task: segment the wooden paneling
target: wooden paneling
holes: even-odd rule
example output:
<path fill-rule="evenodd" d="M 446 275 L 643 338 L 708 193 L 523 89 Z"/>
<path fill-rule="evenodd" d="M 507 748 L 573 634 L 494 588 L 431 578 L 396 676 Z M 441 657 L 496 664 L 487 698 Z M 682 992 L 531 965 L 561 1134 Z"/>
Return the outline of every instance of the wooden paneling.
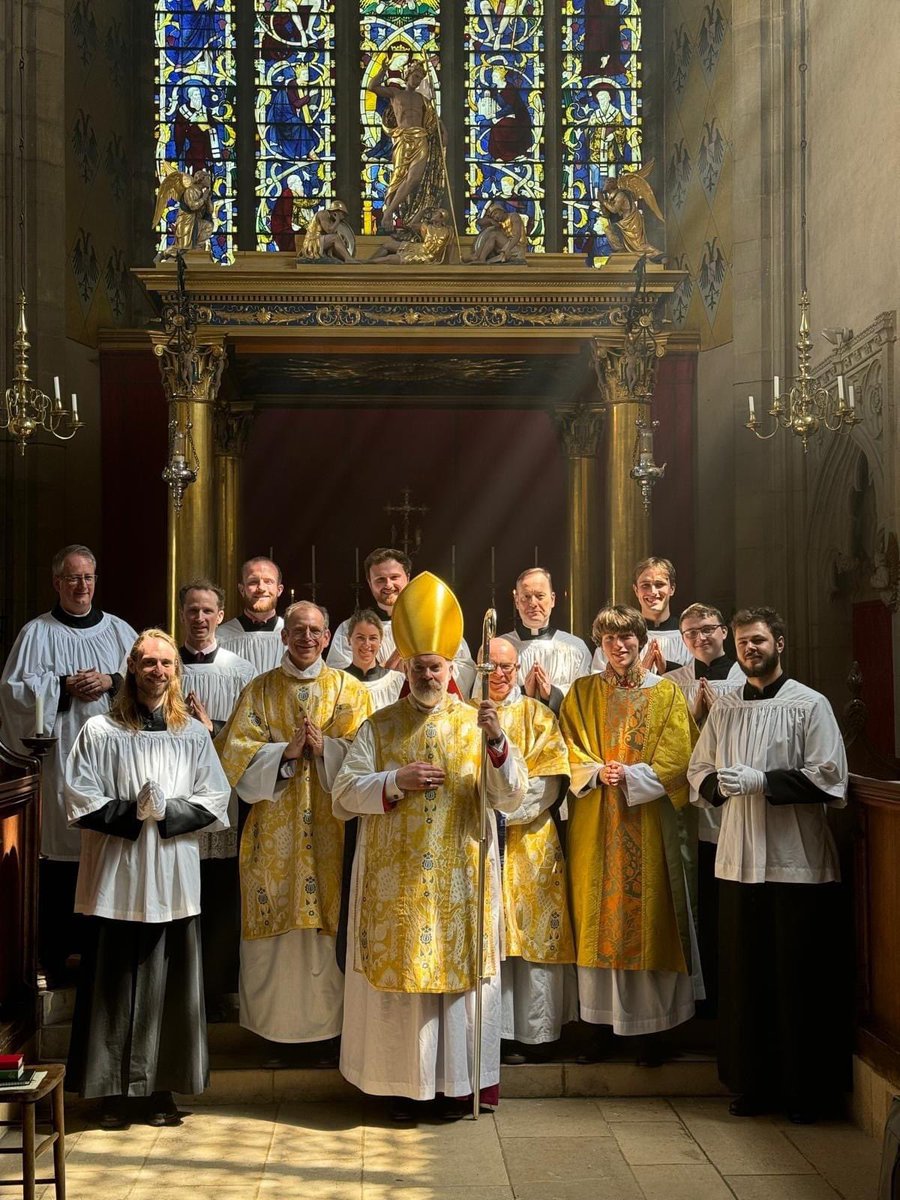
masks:
<path fill-rule="evenodd" d="M 37 932 L 37 862 L 38 858 L 40 777 L 36 761 L 16 755 L 0 744 L 0 1053 L 18 1049 L 30 1038 L 36 1026 L 37 1000 L 36 936 Z"/>

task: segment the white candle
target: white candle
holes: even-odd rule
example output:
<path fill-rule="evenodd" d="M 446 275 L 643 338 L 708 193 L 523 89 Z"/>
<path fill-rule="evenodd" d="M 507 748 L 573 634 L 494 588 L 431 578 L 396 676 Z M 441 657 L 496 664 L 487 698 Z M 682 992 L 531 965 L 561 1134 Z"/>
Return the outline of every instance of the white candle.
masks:
<path fill-rule="evenodd" d="M 777 374 L 774 378 L 774 398 L 777 402 L 780 398 L 780 380 Z"/>
<path fill-rule="evenodd" d="M 539 560 L 538 547 L 539 546 L 535 545 L 534 550 L 534 565 L 536 568 L 539 564 Z"/>
<path fill-rule="evenodd" d="M 71 397 L 72 401 L 72 418 L 73 422 L 78 422 L 78 409 L 77 394 L 73 392 Z"/>
<path fill-rule="evenodd" d="M 54 376 L 54 395 L 57 409 L 61 407 L 61 395 L 60 380 L 58 376 Z"/>
<path fill-rule="evenodd" d="M 855 408 L 855 392 L 854 385 L 849 385 L 849 406 L 851 410 Z"/>
<path fill-rule="evenodd" d="M 843 403 L 845 399 L 844 379 L 842 374 L 837 375 L 837 385 L 838 397 L 841 403 Z"/>
<path fill-rule="evenodd" d="M 290 602 L 292 606 L 295 601 L 295 589 L 291 586 L 290 593 Z"/>
<path fill-rule="evenodd" d="M 750 394 L 748 398 L 749 408 L 749 414 L 750 420 L 755 420 L 755 414 L 754 397 Z"/>
<path fill-rule="evenodd" d="M 35 736 L 39 737 L 43 736 L 44 726 L 44 697 L 42 693 L 36 696 L 35 705 Z"/>
<path fill-rule="evenodd" d="M 315 546 L 314 543 L 311 547 L 311 581 L 314 585 L 316 581 L 316 553 Z"/>
<path fill-rule="evenodd" d="M 274 560 L 274 549 L 272 545 L 270 545 L 269 550 L 269 560 L 272 561 Z"/>

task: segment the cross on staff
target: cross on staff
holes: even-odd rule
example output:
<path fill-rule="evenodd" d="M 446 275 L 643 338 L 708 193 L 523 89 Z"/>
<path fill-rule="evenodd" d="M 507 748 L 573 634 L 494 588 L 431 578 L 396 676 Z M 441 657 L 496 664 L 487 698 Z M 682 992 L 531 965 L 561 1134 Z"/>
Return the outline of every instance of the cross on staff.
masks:
<path fill-rule="evenodd" d="M 410 519 L 413 514 L 420 514 L 424 516 L 429 510 L 427 506 L 415 506 L 410 503 L 411 488 L 407 486 L 402 491 L 403 501 L 402 505 L 384 505 L 384 511 L 389 515 L 396 514 L 402 516 L 402 535 L 398 541 L 405 555 L 410 556 L 411 548 L 415 553 L 420 548 L 422 536 L 421 529 L 418 525 L 412 533 L 410 529 Z M 397 544 L 397 528 L 392 521 L 391 530 L 391 543 Z"/>

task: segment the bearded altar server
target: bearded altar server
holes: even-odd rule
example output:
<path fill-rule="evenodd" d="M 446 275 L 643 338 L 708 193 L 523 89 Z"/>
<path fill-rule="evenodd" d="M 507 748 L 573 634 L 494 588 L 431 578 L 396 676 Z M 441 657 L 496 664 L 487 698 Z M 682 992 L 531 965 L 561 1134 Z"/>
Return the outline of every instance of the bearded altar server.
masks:
<path fill-rule="evenodd" d="M 392 627 L 392 615 L 397 599 L 409 582 L 412 562 L 406 554 L 396 549 L 383 547 L 373 550 L 364 561 L 364 572 L 375 603 L 375 610 L 382 623 L 383 635 L 382 644 L 377 656 L 378 663 L 392 670 L 400 670 L 400 656 L 395 645 Z M 468 646 L 462 638 L 454 654 L 454 676 L 461 696 L 469 697 L 475 678 L 474 663 Z M 352 662 L 352 653 L 349 641 L 349 619 L 342 622 L 337 629 L 328 651 L 327 660 L 329 666 L 345 669 Z"/>
<path fill-rule="evenodd" d="M 372 609 L 361 609 L 345 622 L 352 662 L 342 669 L 362 683 L 370 695 L 374 712 L 398 700 L 405 680 L 403 673 L 381 665 L 378 660 L 384 637 L 384 626 L 380 617 Z"/>
<path fill-rule="evenodd" d="M 517 614 L 514 630 L 502 635 L 517 649 L 520 664 L 519 681 L 525 695 L 548 704 L 557 715 L 562 699 L 575 679 L 591 673 L 591 652 L 581 638 L 551 625 L 551 615 L 556 602 L 550 574 L 545 568 L 533 567 L 522 572 L 516 581 L 513 596 Z"/>
<path fill-rule="evenodd" d="M 270 1041 L 280 1043 L 328 1042 L 340 1033 L 343 979 L 334 955 L 340 903 L 343 824 L 332 816 L 329 789 L 348 742 L 372 708 L 366 688 L 346 673 L 325 666 L 321 655 L 329 640 L 327 612 L 312 603 L 298 602 L 287 609 L 282 637 L 285 649 L 280 667 L 257 677 L 244 691 L 232 717 L 216 741 L 226 773 L 242 800 L 253 806 L 243 830 L 239 854 L 242 910 L 240 957 L 240 1024 Z M 321 1047 L 323 1064 L 335 1057 L 334 1045 Z"/>
<path fill-rule="evenodd" d="M 643 617 L 634 609 L 615 605 L 601 610 L 593 622 L 593 634 L 608 664 L 602 673 L 575 680 L 562 704 L 559 723 L 568 746 L 572 784 L 569 805 L 568 866 L 576 943 L 579 998 L 582 1020 L 623 1035 L 649 1035 L 677 1025 L 693 1016 L 696 998 L 702 997 L 702 981 L 682 858 L 677 811 L 689 801 L 686 773 L 695 733 L 683 695 L 676 686 L 641 667 L 640 657 L 648 637 Z M 646 1039 L 638 1047 L 639 1060 L 649 1064 L 661 1060 L 659 1044 Z M 597 1036 L 593 1049 L 598 1057 L 604 1053 L 603 1039 Z"/>
<path fill-rule="evenodd" d="M 14 750 L 28 754 L 20 739 L 42 733 L 57 739 L 42 760 L 41 860 L 40 873 L 39 956 L 50 986 L 65 982 L 66 956 L 76 947 L 72 919 L 81 835 L 78 829 L 68 827 L 64 794 L 64 763 L 82 726 L 92 716 L 106 712 L 121 681 L 124 664 L 137 633 L 124 620 L 104 612 L 93 602 L 97 579 L 96 557 L 86 545 L 67 545 L 52 559 L 52 583 L 59 599 L 54 608 L 23 626 L 8 656 L 0 684 L 0 710 L 4 739 Z"/>
<path fill-rule="evenodd" d="M 633 574 L 633 587 L 648 634 L 648 644 L 642 659 L 642 666 L 659 675 L 663 675 L 679 666 L 689 664 L 693 655 L 682 639 L 677 618 L 671 611 L 671 602 L 676 590 L 676 574 L 674 565 L 669 559 L 653 556 L 637 562 Z M 593 657 L 593 670 L 600 673 L 607 662 L 599 645 Z"/>
<path fill-rule="evenodd" d="M 480 1078 L 473 1079 L 472 1048 L 475 1007 L 478 836 L 480 821 L 479 781 L 483 729 L 487 743 L 486 800 L 491 809 L 513 812 L 526 798 L 528 779 L 523 757 L 502 731 L 493 701 L 483 701 L 477 710 L 449 690 L 452 658 L 462 637 L 462 612 L 452 591 L 434 575 L 424 571 L 405 588 L 394 607 L 394 637 L 405 664 L 411 694 L 375 714 L 362 726 L 337 776 L 333 792 L 334 811 L 340 818 L 361 817 L 352 881 L 341 1068 L 345 1078 L 367 1093 L 392 1097 L 391 1114 L 400 1121 L 414 1116 L 414 1102 L 445 1096 L 444 1114 L 454 1118 L 472 1110 L 465 1097 L 479 1087 L 481 1103 L 497 1102 L 500 1065 L 501 995 L 499 967 L 501 894 L 495 825 L 491 818 L 485 905 L 483 1043 Z"/>
<path fill-rule="evenodd" d="M 567 750 L 555 717 L 548 707 L 523 693 L 516 680 L 520 666 L 515 645 L 502 636 L 490 642 L 489 695 L 497 707 L 500 724 L 510 741 L 522 752 L 528 771 L 528 790 L 524 801 L 517 810 L 500 818 L 505 842 L 502 858 L 502 878 L 505 951 L 501 967 L 503 1039 L 514 1044 L 504 1049 L 503 1062 L 523 1062 L 542 1053 L 531 1049 L 559 1040 L 563 1023 L 577 1018 L 577 997 L 573 965 L 575 958 L 563 853 L 552 810 L 564 796 L 569 783 Z"/>
<path fill-rule="evenodd" d="M 102 1124 L 119 1129 L 136 1118 L 154 1125 L 180 1124 L 171 1092 L 198 1093 L 209 1083 L 199 924 L 200 892 L 198 832 L 226 829 L 229 788 L 207 731 L 187 711 L 180 685 L 180 660 L 175 642 L 161 630 L 150 629 L 139 635 L 128 658 L 127 675 L 109 713 L 91 717 L 80 732 L 66 764 L 66 802 L 70 823 L 82 832 L 83 843 L 76 898 L 76 909 L 90 918 L 74 1014 L 67 1083 L 86 1097 L 102 1097 Z"/>
<path fill-rule="evenodd" d="M 247 660 L 218 644 L 216 634 L 224 619 L 224 590 L 209 579 L 199 578 L 184 584 L 179 590 L 179 607 L 183 638 L 179 651 L 182 664 L 182 685 L 189 711 L 215 736 L 227 723 L 244 687 L 254 678 L 254 669 Z M 209 1019 L 222 1019 L 227 1009 L 226 997 L 236 992 L 238 983 L 239 893 L 237 862 L 238 834 L 238 808 L 236 795 L 233 791 L 229 807 L 229 828 L 220 832 L 199 834 L 202 893 L 202 930 L 205 994 Z"/>
<path fill-rule="evenodd" d="M 281 634 L 285 623 L 277 613 L 277 603 L 284 590 L 281 569 L 271 559 L 257 556 L 243 563 L 238 591 L 244 601 L 244 609 L 238 616 L 222 624 L 219 629 L 218 640 L 230 651 L 246 659 L 258 675 L 277 667 L 284 652 Z"/>
<path fill-rule="evenodd" d="M 760 607 L 736 612 L 732 624 L 738 660 L 748 680 L 741 691 L 720 696 L 712 707 L 692 757 L 689 773 L 695 803 L 720 808 L 722 819 L 716 858 L 720 908 L 719 1074 L 723 1082 L 738 1095 L 731 1105 L 732 1114 L 743 1117 L 781 1107 L 798 1124 L 812 1120 L 835 1101 L 846 1077 L 845 1023 L 842 1012 L 843 949 L 840 944 L 839 869 L 837 850 L 826 820 L 826 809 L 845 807 L 848 767 L 839 728 L 827 698 L 789 677 L 782 668 L 786 626 L 775 609 Z"/>

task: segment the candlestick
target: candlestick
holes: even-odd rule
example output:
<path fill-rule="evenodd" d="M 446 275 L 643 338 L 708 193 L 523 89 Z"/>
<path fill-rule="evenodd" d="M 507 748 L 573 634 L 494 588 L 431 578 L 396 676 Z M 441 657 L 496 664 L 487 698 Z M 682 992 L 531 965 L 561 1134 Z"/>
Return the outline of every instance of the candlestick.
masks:
<path fill-rule="evenodd" d="M 839 401 L 843 403 L 845 399 L 844 378 L 840 373 L 837 377 L 837 389 Z"/>
<path fill-rule="evenodd" d="M 774 392 L 774 398 L 776 402 L 780 400 L 780 380 L 777 374 L 774 378 L 774 382 L 773 386 Z"/>
<path fill-rule="evenodd" d="M 849 405 L 850 409 L 855 409 L 855 390 L 854 385 L 850 384 L 849 387 Z"/>
<path fill-rule="evenodd" d="M 44 697 L 42 693 L 36 696 L 35 705 L 35 736 L 39 737 L 43 736 L 44 728 Z"/>
<path fill-rule="evenodd" d="M 72 404 L 72 418 L 73 422 L 78 422 L 78 409 L 77 394 L 73 392 L 71 396 Z"/>
<path fill-rule="evenodd" d="M 54 376 L 54 393 L 56 405 L 57 408 L 61 408 L 61 397 L 60 380 L 58 376 Z"/>
<path fill-rule="evenodd" d="M 290 587 L 290 604 L 293 605 L 295 601 L 295 591 L 294 587 Z"/>
<path fill-rule="evenodd" d="M 751 421 L 755 419 L 755 414 L 754 397 L 751 395 L 748 396 L 749 410 L 749 416 Z"/>

